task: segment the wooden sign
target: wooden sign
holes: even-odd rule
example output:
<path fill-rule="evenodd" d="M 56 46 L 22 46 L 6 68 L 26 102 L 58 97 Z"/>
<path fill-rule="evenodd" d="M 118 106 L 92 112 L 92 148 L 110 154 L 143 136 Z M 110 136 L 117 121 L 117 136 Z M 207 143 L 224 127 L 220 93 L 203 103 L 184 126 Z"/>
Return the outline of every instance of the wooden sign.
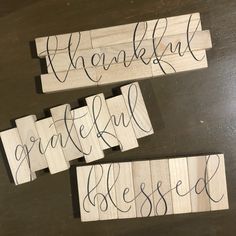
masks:
<path fill-rule="evenodd" d="M 45 93 L 92 86 L 102 85 L 112 83 L 149 78 L 178 72 L 187 71 L 204 68 L 208 66 L 206 54 L 206 50 L 212 48 L 211 38 L 209 30 L 202 30 L 200 15 L 199 13 L 190 14 L 124 25 L 92 30 L 52 36 L 37 38 L 36 43 L 38 57 L 46 59 L 47 69 L 48 73 L 41 75 L 42 88 Z"/>
<path fill-rule="evenodd" d="M 86 98 L 87 104 L 88 105 L 71 110 L 70 104 L 61 105 L 50 109 L 52 116 L 38 121 L 35 115 L 27 116 L 16 120 L 16 128 L 1 132 L 0 134 L 14 181 L 16 185 L 31 181 L 36 178 L 35 172 L 43 169 L 48 168 L 51 174 L 66 170 L 70 167 L 69 161 L 84 157 L 86 162 L 91 162 L 105 157 L 103 150 L 114 147 L 119 146 L 121 151 L 127 151 L 138 147 L 138 143 L 137 139 L 153 134 L 153 129 L 142 95 L 138 82 L 136 82 L 131 84 L 121 87 L 122 94 L 105 100 L 104 94 L 99 94 Z"/>
<path fill-rule="evenodd" d="M 90 221 L 127 218 L 158 216 L 170 214 L 177 214 L 229 209 L 225 171 L 224 154 L 218 155 L 213 155 L 157 160 L 127 162 L 85 166 L 77 167 L 77 173 L 78 189 L 81 218 L 82 221 Z"/>

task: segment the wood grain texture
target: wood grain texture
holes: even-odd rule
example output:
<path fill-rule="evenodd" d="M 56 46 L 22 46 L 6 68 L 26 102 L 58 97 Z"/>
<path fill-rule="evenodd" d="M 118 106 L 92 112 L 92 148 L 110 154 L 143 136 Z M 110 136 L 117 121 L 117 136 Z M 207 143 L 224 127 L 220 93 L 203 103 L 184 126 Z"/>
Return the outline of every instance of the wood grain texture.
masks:
<path fill-rule="evenodd" d="M 62 148 L 60 144 L 59 137 L 57 134 L 55 126 L 52 118 L 50 117 L 40 120 L 39 119 L 36 123 L 36 127 L 40 138 L 40 149 L 45 155 L 48 165 L 50 173 L 53 174 L 66 170 L 70 167 L 68 161 L 66 161 Z"/>
<path fill-rule="evenodd" d="M 171 188 L 175 188 L 172 192 L 173 209 L 173 213 L 175 214 L 186 213 L 191 212 L 191 200 L 189 192 L 189 179 L 188 174 L 187 159 L 185 158 L 176 158 L 172 159 L 169 159 L 170 181 L 171 179 Z"/>
<path fill-rule="evenodd" d="M 210 180 L 209 185 L 209 191 L 211 198 L 210 204 L 211 208 L 212 211 L 217 210 L 222 210 L 227 209 L 229 208 L 228 197 L 225 167 L 224 159 L 224 155 L 222 154 L 218 154 L 220 155 L 215 155 L 207 156 L 206 158 L 208 163 L 207 168 L 208 180 Z"/>
<path fill-rule="evenodd" d="M 170 177 L 169 163 L 168 159 L 165 159 L 161 160 L 151 160 L 150 162 L 151 174 L 152 184 L 152 188 L 153 192 L 155 191 L 154 196 L 153 194 L 154 206 L 154 214 L 157 215 L 166 215 L 173 214 L 173 208 L 171 188 Z"/>
<path fill-rule="evenodd" d="M 122 152 L 125 151 L 136 148 L 138 147 L 138 143 L 135 134 L 125 103 L 124 99 L 122 95 L 119 95 L 112 98 L 107 99 L 106 101 L 112 121 L 116 134 L 120 148 Z"/>
<path fill-rule="evenodd" d="M 96 194 L 96 190 L 92 192 L 89 191 L 96 186 L 95 166 L 84 166 L 82 167 L 78 167 L 76 168 L 77 176 L 78 190 L 80 206 L 81 221 L 94 221 L 99 220 L 98 204 L 97 201 Z M 90 186 L 89 184 L 90 188 L 88 189 L 83 186 L 86 186 L 89 180 Z M 92 201 L 92 204 L 90 204 L 90 201 Z"/>
<path fill-rule="evenodd" d="M 152 186 L 152 179 L 150 166 L 150 162 L 148 161 L 135 161 L 137 162 L 132 162 L 132 169 L 134 190 L 135 196 L 139 195 L 140 196 L 136 198 L 135 204 L 136 202 L 136 211 L 137 217 L 145 217 L 154 216 L 154 205 L 152 191 L 153 193 Z"/>
<path fill-rule="evenodd" d="M 153 76 L 160 76 L 168 74 L 172 74 L 178 72 L 188 71 L 193 70 L 206 68 L 208 67 L 207 56 L 205 50 L 202 50 L 194 52 L 194 54 L 197 59 L 198 60 L 195 60 L 190 52 L 186 52 L 184 56 L 179 61 L 179 56 L 175 55 L 171 55 L 167 56 L 166 57 L 159 60 L 159 62 L 153 58 L 153 59 L 155 63 L 152 63 L 152 68 Z"/>
<path fill-rule="evenodd" d="M 199 157 L 191 157 L 187 158 L 188 169 L 188 173 L 190 189 L 192 189 L 191 194 L 191 204 L 192 212 L 198 212 L 209 211 L 211 210 L 210 205 L 210 201 L 209 197 L 206 192 L 205 187 L 205 177 L 207 177 L 206 168 L 206 160 L 205 156 Z"/>
<path fill-rule="evenodd" d="M 9 130 L 1 132 L 0 134 L 3 145 L 9 165 L 14 182 L 17 185 L 29 182 L 35 179 L 36 177 L 35 173 L 31 171 L 27 154 L 26 153 L 23 145 L 22 145 L 20 137 L 17 128 L 14 128 Z"/>
<path fill-rule="evenodd" d="M 42 37 L 35 39 L 36 43 L 37 53 L 39 57 L 43 57 L 49 54 L 62 53 L 68 50 L 69 44 L 72 51 L 74 51 L 77 46 L 78 46 L 78 49 L 85 49 L 90 48 L 92 47 L 91 43 L 90 32 L 88 31 L 82 31 L 84 32 L 80 32 L 65 34 L 58 35 L 46 37 Z M 80 42 L 79 45 L 78 45 L 78 41 Z"/>
<path fill-rule="evenodd" d="M 116 195 L 115 188 L 111 188 L 114 182 L 114 173 L 112 164 L 105 164 L 101 165 L 95 165 L 95 169 L 97 189 L 97 193 L 100 193 L 97 198 L 99 207 L 99 219 L 102 220 L 117 219 L 117 209 L 114 204 L 116 204 Z M 108 189 L 110 189 L 109 192 L 109 197 L 108 194 Z"/>
<path fill-rule="evenodd" d="M 72 110 L 75 120 L 75 126 L 78 134 L 82 149 L 86 162 L 91 162 L 100 159 L 104 157 L 104 154 L 101 148 L 99 141 L 97 137 L 96 131 L 93 125 L 93 123 L 87 106 L 86 106 Z"/>
<path fill-rule="evenodd" d="M 92 49 L 78 50 L 72 53 L 72 58 L 70 53 L 61 53 L 55 54 L 52 59 L 51 56 L 46 56 L 47 69 L 48 73 L 64 71 L 83 68 L 84 64 L 88 68 L 93 67 L 93 64 L 96 60 L 91 58 L 94 54 L 98 55 L 102 56 L 104 53 L 104 60 L 97 60 L 96 66 L 100 66 L 104 63 L 105 65 L 114 64 L 117 62 L 113 59 L 116 58 L 118 62 L 122 62 L 123 57 L 117 55 L 121 54 L 120 51 L 123 50 L 126 52 L 125 57 L 127 62 L 133 60 L 137 60 L 134 56 L 134 46 L 130 43 L 124 43 L 122 44 L 118 44 Z M 160 38 L 155 38 L 155 45 L 156 51 L 158 56 L 164 56 L 187 52 L 189 51 L 188 42 L 186 34 L 187 33 L 177 34 L 178 35 L 163 36 L 160 44 Z M 193 33 L 189 33 L 190 47 L 192 51 L 196 51 L 204 49 L 208 49 L 212 48 L 211 36 L 209 30 L 204 31 L 197 31 Z M 148 39 L 141 42 L 140 48 L 145 48 L 145 52 L 142 56 L 143 59 L 148 59 L 153 56 L 153 43 L 152 39 Z M 170 48 L 170 42 L 173 45 Z"/>
<path fill-rule="evenodd" d="M 152 125 L 145 105 L 141 90 L 139 84 L 136 82 L 131 84 L 124 86 L 121 87 L 121 91 L 124 98 L 129 115 L 132 117 L 131 120 L 134 131 L 137 138 L 141 138 L 150 135 L 154 133 Z"/>
<path fill-rule="evenodd" d="M 57 134 L 61 136 L 61 142 L 64 155 L 67 161 L 70 161 L 82 157 L 83 155 L 80 142 L 75 126 L 72 113 L 71 112 L 71 108 L 69 104 L 65 104 L 63 105 L 51 108 L 50 110 L 55 126 L 57 133 Z"/>
<path fill-rule="evenodd" d="M 136 205 L 134 200 L 135 198 L 134 188 L 133 183 L 132 164 L 131 162 L 128 162 L 124 163 L 114 163 L 113 165 L 114 179 L 117 179 L 115 187 L 116 193 L 116 202 L 119 209 L 118 210 L 118 217 L 119 219 L 128 218 L 135 218 L 136 216 Z"/>
<path fill-rule="evenodd" d="M 102 93 L 92 96 L 86 98 L 86 101 L 93 123 L 95 123 L 95 127 L 100 144 L 100 145 L 103 150 L 117 146 L 118 146 L 118 142 L 117 140 L 115 131 L 111 118 L 104 95 L 105 94 L 100 94 Z"/>
<path fill-rule="evenodd" d="M 41 154 L 38 147 L 39 145 L 39 141 L 37 141 L 39 138 L 35 123 L 37 119 L 35 115 L 32 115 L 21 118 L 15 120 L 16 126 L 18 130 L 21 141 L 23 145 L 27 145 L 24 147 L 27 147 L 27 152 L 29 152 L 29 156 L 30 168 L 33 172 L 47 168 L 48 166 L 46 159 L 44 154 Z"/>

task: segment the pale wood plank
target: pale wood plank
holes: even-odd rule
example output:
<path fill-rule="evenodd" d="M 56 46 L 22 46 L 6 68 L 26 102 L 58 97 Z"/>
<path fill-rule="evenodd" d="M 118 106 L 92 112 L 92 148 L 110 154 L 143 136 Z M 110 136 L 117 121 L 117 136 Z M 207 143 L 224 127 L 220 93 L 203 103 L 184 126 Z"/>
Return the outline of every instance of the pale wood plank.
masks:
<path fill-rule="evenodd" d="M 141 138 L 150 135 L 154 133 L 150 119 L 145 105 L 141 90 L 139 85 L 138 82 L 136 82 L 131 84 L 124 86 L 121 87 L 121 91 L 125 101 L 129 114 L 132 119 L 131 120 L 134 130 L 135 134 L 137 138 Z"/>
<path fill-rule="evenodd" d="M 199 212 L 210 211 L 210 203 L 208 195 L 206 194 L 205 187 L 205 178 L 206 160 L 205 156 L 199 156 L 195 157 L 189 157 L 187 158 L 189 178 L 190 189 L 192 189 L 191 194 L 191 204 L 192 212 Z"/>
<path fill-rule="evenodd" d="M 128 66 L 130 67 L 125 67 L 123 63 L 115 64 L 112 65 L 109 69 L 110 70 L 103 70 L 105 69 L 101 66 L 96 68 L 97 78 L 100 78 L 99 82 L 98 80 L 98 85 L 104 85 L 112 83 L 123 82 L 133 80 L 137 80 L 147 78 L 151 78 L 152 76 L 152 67 L 151 63 L 147 65 L 146 65 L 140 60 L 138 61 L 134 61 Z"/>
<path fill-rule="evenodd" d="M 217 210 L 229 209 L 228 196 L 227 190 L 226 175 L 225 170 L 224 155 L 222 154 L 218 154 L 220 155 L 215 155 L 207 156 L 207 172 L 208 176 L 209 192 L 212 199 L 210 200 L 211 209 L 212 211 Z M 214 201 L 212 201 L 213 198 Z"/>
<path fill-rule="evenodd" d="M 103 47 L 106 46 L 111 45 L 124 43 L 128 42 L 132 42 L 133 38 L 133 36 L 137 23 L 134 23 L 130 24 L 115 26 L 110 27 L 91 30 L 91 37 L 93 48 Z M 145 24 L 144 22 L 140 22 L 136 32 L 136 39 L 139 40 L 141 39 L 143 34 L 144 34 L 145 28 Z"/>
<path fill-rule="evenodd" d="M 63 53 L 59 53 L 57 54 L 50 60 L 49 56 L 46 56 L 46 60 L 47 68 L 48 73 L 53 73 L 53 71 L 58 72 L 62 71 L 66 71 L 76 69 L 81 69 L 85 67 L 88 68 L 93 67 L 93 66 L 92 62 L 96 64 L 98 60 L 98 55 L 101 55 L 102 52 L 100 48 L 96 48 L 94 49 L 84 49 L 75 51 L 71 53 L 72 58 L 71 58 L 69 53 L 67 52 Z M 98 65 L 102 65 L 102 60 L 98 63 Z M 96 54 L 97 56 L 93 56 Z M 94 59 L 91 58 L 94 57 Z"/>
<path fill-rule="evenodd" d="M 170 55 L 163 58 L 161 58 L 160 62 L 161 66 L 157 63 L 156 62 L 157 62 L 154 57 L 155 63 L 151 63 L 152 67 L 153 76 L 161 76 L 167 74 L 172 74 L 178 72 L 190 71 L 193 70 L 207 68 L 208 66 L 207 58 L 205 50 L 201 50 L 199 51 L 195 51 L 194 54 L 196 58 L 201 61 L 199 61 L 195 60 L 195 59 L 190 52 L 186 52 L 182 58 L 178 55 Z"/>
<path fill-rule="evenodd" d="M 154 204 L 154 214 L 157 215 L 166 215 L 173 214 L 173 206 L 172 202 L 171 185 L 170 180 L 169 163 L 168 159 L 164 159 L 162 160 L 151 160 L 150 162 L 151 172 L 152 184 L 152 188 L 153 192 L 155 191 L 154 196 L 153 194 Z"/>
<path fill-rule="evenodd" d="M 104 46 L 120 44 L 121 43 L 132 42 L 135 28 L 138 23 L 129 24 L 104 28 L 99 29 L 91 30 L 91 35 L 93 48 L 104 47 Z M 174 35 L 188 32 L 187 31 L 188 21 L 189 21 L 191 14 L 186 14 L 188 15 L 184 15 L 159 19 L 156 29 L 155 33 L 156 37 L 162 36 L 166 27 L 165 35 Z M 144 22 L 139 22 L 139 24 L 136 33 L 136 41 L 139 41 L 144 35 L 144 39 L 148 39 L 152 38 L 154 27 L 158 19 Z M 189 32 L 198 31 L 202 30 L 200 18 L 200 14 L 197 13 L 192 14 L 191 23 L 189 28 Z"/>
<path fill-rule="evenodd" d="M 116 194 L 114 186 L 112 189 L 112 185 L 114 184 L 114 175 L 113 168 L 112 164 L 104 164 L 102 165 L 95 165 L 95 168 L 97 189 L 98 199 L 97 197 L 99 208 L 99 219 L 102 220 L 117 219 L 118 215 L 117 215 L 116 198 Z M 109 195 L 111 196 L 108 196 L 108 188 L 109 190 Z"/>
<path fill-rule="evenodd" d="M 170 178 L 171 182 L 172 193 L 173 211 L 174 214 L 186 213 L 191 212 L 191 202 L 189 190 L 189 186 L 188 171 L 187 162 L 186 158 L 176 158 L 174 159 L 169 159 Z"/>
<path fill-rule="evenodd" d="M 25 117 L 17 119 L 15 121 L 21 140 L 23 145 L 26 145 L 27 149 L 28 150 L 26 150 L 29 155 L 30 167 L 33 172 L 47 168 L 48 166 L 46 159 L 44 154 L 40 153 L 39 148 L 39 136 L 36 127 L 35 123 L 37 119 L 35 115 L 30 115 Z"/>
<path fill-rule="evenodd" d="M 134 184 L 134 191 L 136 198 L 136 211 L 137 217 L 143 217 L 154 216 L 154 205 L 153 196 L 151 172 L 150 165 L 149 161 L 135 161 L 133 162 L 132 163 L 132 171 Z"/>
<path fill-rule="evenodd" d="M 31 171 L 27 154 L 25 152 L 24 146 L 22 145 L 20 137 L 17 128 L 14 128 L 9 130 L 3 131 L 0 134 L 3 145 L 6 155 L 8 162 L 12 175 L 15 184 L 17 185 L 32 181 L 36 178 L 36 177 L 35 173 Z"/>
<path fill-rule="evenodd" d="M 86 101 L 93 123 L 95 123 L 95 127 L 98 139 L 99 139 L 100 145 L 103 150 L 117 146 L 118 146 L 118 142 L 116 136 L 115 130 L 112 123 L 111 119 L 105 99 L 104 94 L 101 93 L 96 95 L 92 96 L 86 98 Z"/>
<path fill-rule="evenodd" d="M 91 78 L 92 76 L 93 81 L 88 77 L 83 69 L 76 70 L 72 70 L 68 72 L 58 72 L 57 75 L 61 80 L 66 77 L 66 81 L 61 82 L 56 78 L 55 74 L 49 74 L 41 75 L 41 79 L 43 91 L 45 93 L 74 89 L 77 88 L 94 86 L 99 85 L 104 85 L 112 83 L 123 82 L 133 80 L 138 80 L 143 79 L 170 74 L 174 73 L 206 68 L 208 67 L 207 59 L 205 50 L 202 50 L 194 52 L 195 57 L 199 59 L 200 61 L 195 60 L 191 53 L 187 52 L 181 57 L 177 54 L 166 56 L 162 58 L 158 58 L 160 62 L 160 65 L 154 57 L 148 65 L 144 64 L 142 60 L 134 61 L 126 68 L 123 63 L 115 64 L 111 65 L 110 69 L 106 70 L 101 66 L 94 68 L 87 68 Z"/>
<path fill-rule="evenodd" d="M 71 111 L 74 113 L 75 125 L 79 138 L 83 152 L 86 162 L 91 162 L 100 159 L 104 157 L 104 154 L 101 148 L 92 120 L 87 106 L 83 106 L 85 107 L 78 108 Z"/>
<path fill-rule="evenodd" d="M 71 107 L 69 104 L 65 104 L 50 109 L 51 114 L 57 131 L 57 134 L 61 136 L 61 145 L 63 149 L 64 155 L 67 161 L 71 161 L 72 160 L 77 159 L 83 156 L 81 146 L 77 132 L 75 128 L 73 117 L 71 111 Z"/>
<path fill-rule="evenodd" d="M 50 74 L 45 74 L 41 75 L 41 80 L 43 92 L 45 93 L 58 92 L 56 91 L 68 90 L 77 88 L 94 86 L 98 84 L 96 72 L 97 71 L 93 68 L 87 68 L 86 70 L 82 69 L 78 70 L 73 70 L 66 72 L 61 72 Z M 86 71 L 89 75 L 90 77 L 87 76 Z"/>
<path fill-rule="evenodd" d="M 135 199 L 133 181 L 132 169 L 132 165 L 130 161 L 125 163 L 114 163 L 113 166 L 114 175 L 114 179 L 117 180 L 115 184 L 116 196 L 116 200 L 118 208 L 118 218 L 135 218 L 136 216 L 136 212 Z"/>
<path fill-rule="evenodd" d="M 138 147 L 138 143 L 130 119 L 125 103 L 124 99 L 122 95 L 120 95 L 108 99 L 106 100 L 110 115 L 111 115 L 112 122 L 117 136 L 118 142 L 120 146 L 121 151 L 125 151 Z"/>
<path fill-rule="evenodd" d="M 200 15 L 199 13 L 191 13 L 193 14 L 189 14 L 183 15 L 170 17 L 164 18 L 159 19 L 156 29 L 155 37 L 161 37 L 165 30 L 165 36 L 174 35 L 185 33 L 187 32 L 188 23 L 191 16 L 191 19 L 189 27 L 189 32 L 200 31 L 202 30 Z M 147 24 L 148 28 L 147 29 L 147 33 L 146 38 L 152 38 L 152 36 L 153 30 L 158 19 L 153 19 L 155 20 L 148 21 Z"/>
<path fill-rule="evenodd" d="M 36 44 L 37 54 L 39 57 L 43 57 L 49 54 L 49 55 L 53 55 L 57 53 L 67 52 L 70 44 L 71 51 L 75 51 L 78 46 L 78 50 L 92 48 L 91 41 L 90 32 L 88 31 L 83 31 L 81 32 L 77 32 L 73 33 L 63 34 L 52 36 L 36 38 L 35 40 Z M 48 47 L 49 51 L 47 51 L 47 45 L 48 43 Z M 71 40 L 70 42 L 70 38 L 71 36 Z"/>
<path fill-rule="evenodd" d="M 51 55 L 55 55 L 55 53 L 62 53 L 68 51 L 69 40 L 71 36 L 71 41 L 70 50 L 73 51 L 77 50 L 92 48 L 90 47 L 96 48 L 105 46 L 118 44 L 128 42 L 132 42 L 133 40 L 134 29 L 135 29 L 137 23 L 123 25 L 104 28 L 87 31 L 78 32 L 53 36 L 49 36 L 49 52 L 47 52 L 47 45 L 48 37 L 42 37 L 35 39 L 36 43 L 37 53 L 39 57 L 45 57 L 48 53 Z M 144 22 L 139 22 L 139 26 L 135 36 L 137 41 L 141 39 L 145 32 L 145 28 L 147 29 L 144 39 L 148 39 L 152 38 L 154 27 L 158 19 L 158 24 L 156 28 L 156 37 L 160 37 L 163 33 L 166 27 L 165 35 L 174 35 L 184 33 L 187 31 L 187 27 L 190 16 L 192 15 L 189 32 L 200 31 L 202 30 L 200 18 L 200 13 L 194 13 L 190 14 L 172 17 L 157 19 Z M 79 47 L 78 45 L 79 37 L 80 37 Z M 56 51 L 55 52 L 56 48 L 61 49 Z M 92 43 L 90 35 L 91 33 L 92 39 Z"/>
<path fill-rule="evenodd" d="M 76 168 L 77 174 L 78 191 L 79 197 L 80 208 L 81 220 L 82 222 L 91 221 L 95 221 L 99 220 L 98 204 L 97 201 L 96 194 L 97 192 L 95 187 L 96 185 L 95 166 L 81 166 Z"/>
<path fill-rule="evenodd" d="M 136 61 L 141 59 L 141 57 L 147 61 L 154 56 L 154 48 L 152 39 L 142 41 L 137 52 L 138 53 L 143 48 L 146 52 L 141 54 L 137 59 L 134 55 L 134 48 L 132 44 L 128 43 L 112 45 L 94 49 L 81 50 L 74 52 L 73 56 L 73 60 L 71 61 L 69 53 L 57 53 L 50 64 L 48 56 L 46 56 L 46 59 L 48 67 L 48 73 L 53 73 L 53 70 L 57 72 L 83 68 L 84 64 L 86 68 L 94 67 L 93 65 L 99 66 L 112 64 L 121 63 L 125 60 L 127 63 L 132 60 Z M 156 52 L 158 56 L 164 56 L 171 55 L 179 53 L 183 54 L 186 50 L 188 53 L 189 49 L 187 42 L 187 33 L 165 36 L 162 38 L 156 38 L 155 42 Z M 189 33 L 190 45 L 192 51 L 195 51 L 212 48 L 211 36 L 209 30 L 204 31 L 200 31 Z M 121 53 L 122 50 L 125 51 L 125 58 L 123 53 Z M 94 59 L 91 58 L 94 54 Z"/>
<path fill-rule="evenodd" d="M 64 156 L 64 154 L 60 144 L 59 137 L 57 134 L 55 126 L 52 117 L 50 117 L 38 121 L 36 122 L 36 126 L 40 139 L 40 150 L 45 153 L 45 155 L 48 165 L 50 173 L 53 174 L 66 170 L 69 168 L 69 164 L 66 160 Z"/>

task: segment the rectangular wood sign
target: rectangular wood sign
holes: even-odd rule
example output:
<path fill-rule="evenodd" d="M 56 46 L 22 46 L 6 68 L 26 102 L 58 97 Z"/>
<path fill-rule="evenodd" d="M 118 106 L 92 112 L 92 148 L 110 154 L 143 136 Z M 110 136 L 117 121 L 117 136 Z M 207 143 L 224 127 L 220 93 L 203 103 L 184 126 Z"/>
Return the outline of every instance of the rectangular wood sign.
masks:
<path fill-rule="evenodd" d="M 38 57 L 46 59 L 47 70 L 48 74 L 42 74 L 41 79 L 43 92 L 47 93 L 71 89 L 101 85 L 112 83 L 149 78 L 185 71 L 189 71 L 208 67 L 206 54 L 206 50 L 212 47 L 211 37 L 209 30 L 202 30 L 200 14 L 198 13 L 184 15 L 116 26 L 86 31 L 43 37 L 35 39 Z"/>
<path fill-rule="evenodd" d="M 0 132 L 1 137 L 11 171 L 16 185 L 34 180 L 36 177 L 35 172 L 47 168 L 49 168 L 51 174 L 66 170 L 70 167 L 69 161 L 84 157 L 86 162 L 92 162 L 105 157 L 103 150 L 114 147 L 120 147 L 120 151 L 126 151 L 139 147 L 137 139 L 153 134 L 153 129 L 142 95 L 139 84 L 136 82 L 121 87 L 122 94 L 105 100 L 104 94 L 99 94 L 86 98 L 87 106 L 71 109 L 70 105 L 66 104 L 51 108 L 50 111 L 52 116 L 38 121 L 35 115 L 27 116 L 16 120 L 16 128 Z"/>
<path fill-rule="evenodd" d="M 170 214 L 175 214 L 229 209 L 224 158 L 224 154 L 218 154 L 212 155 L 166 159 L 160 160 L 151 160 L 94 165 L 77 167 L 77 173 L 78 189 L 81 218 L 82 221 L 89 221 L 113 219 L 143 217 L 158 216 Z"/>

